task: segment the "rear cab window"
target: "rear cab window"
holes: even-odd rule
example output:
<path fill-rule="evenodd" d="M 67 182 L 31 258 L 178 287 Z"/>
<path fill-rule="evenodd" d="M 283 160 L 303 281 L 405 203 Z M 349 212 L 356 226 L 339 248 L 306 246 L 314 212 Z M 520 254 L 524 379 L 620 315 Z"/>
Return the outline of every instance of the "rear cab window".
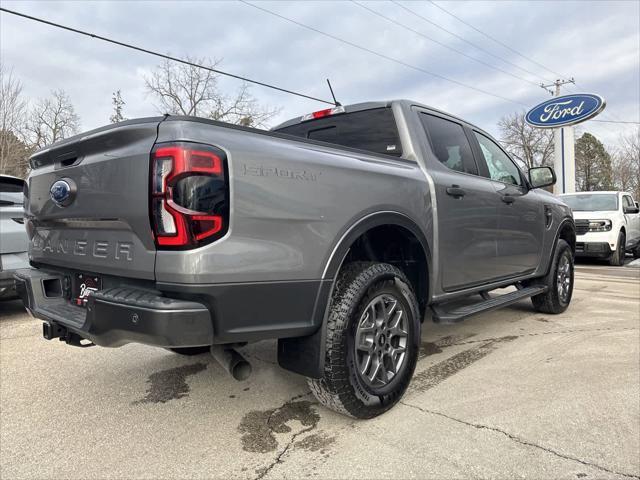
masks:
<path fill-rule="evenodd" d="M 474 159 L 470 143 L 461 124 L 431 114 L 421 113 L 420 118 L 431 144 L 432 151 L 440 162 L 450 169 L 458 172 L 478 175 L 477 166 Z"/>
<path fill-rule="evenodd" d="M 378 108 L 353 112 L 341 113 L 288 126 L 275 130 L 277 132 L 313 140 L 320 141 L 371 152 L 399 157 L 402 155 L 402 148 L 394 115 L 390 107 Z"/>

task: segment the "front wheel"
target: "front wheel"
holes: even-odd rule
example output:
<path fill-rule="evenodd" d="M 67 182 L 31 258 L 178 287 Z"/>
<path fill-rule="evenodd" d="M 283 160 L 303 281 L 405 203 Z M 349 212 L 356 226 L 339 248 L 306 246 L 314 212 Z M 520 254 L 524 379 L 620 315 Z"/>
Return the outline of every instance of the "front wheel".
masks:
<path fill-rule="evenodd" d="M 612 254 L 609 260 L 609 264 L 613 266 L 623 266 L 625 259 L 625 247 L 626 239 L 625 234 L 621 231 L 618 236 L 617 245 L 616 251 Z"/>
<path fill-rule="evenodd" d="M 537 285 L 544 285 L 548 287 L 545 293 L 534 296 L 531 298 L 534 308 L 538 311 L 544 313 L 558 314 L 564 312 L 568 307 L 571 301 L 574 283 L 574 258 L 570 247 L 568 243 L 562 239 L 558 239 L 551 266 L 548 274 L 544 277 L 534 282 Z"/>
<path fill-rule="evenodd" d="M 308 378 L 309 387 L 321 404 L 333 410 L 357 418 L 372 418 L 385 412 L 398 402 L 408 387 L 417 362 L 420 339 L 420 323 L 416 298 L 408 281 L 403 273 L 394 266 L 382 263 L 354 262 L 344 267 L 336 280 L 326 327 L 326 350 L 323 376 L 318 379 Z"/>

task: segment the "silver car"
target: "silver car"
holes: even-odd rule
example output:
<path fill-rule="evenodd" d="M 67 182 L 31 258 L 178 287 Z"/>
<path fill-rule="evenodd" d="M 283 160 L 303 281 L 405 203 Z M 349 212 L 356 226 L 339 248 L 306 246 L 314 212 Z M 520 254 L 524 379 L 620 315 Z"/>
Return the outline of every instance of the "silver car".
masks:
<path fill-rule="evenodd" d="M 15 177 L 6 175 L 0 175 L 0 300 L 16 297 L 13 275 L 14 271 L 29 266 L 27 253 L 28 247 L 28 239 L 24 224 L 23 197 L 24 180 Z"/>

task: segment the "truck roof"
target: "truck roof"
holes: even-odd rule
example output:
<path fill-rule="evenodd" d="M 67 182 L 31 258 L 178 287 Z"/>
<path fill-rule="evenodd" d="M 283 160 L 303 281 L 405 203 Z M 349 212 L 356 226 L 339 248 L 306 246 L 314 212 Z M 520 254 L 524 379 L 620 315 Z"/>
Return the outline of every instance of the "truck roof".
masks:
<path fill-rule="evenodd" d="M 350 113 L 358 111 L 389 107 L 394 103 L 399 103 L 410 107 L 413 106 L 418 106 L 432 111 L 437 112 L 464 123 L 480 130 L 484 130 L 476 126 L 461 118 L 444 111 L 435 108 L 418 102 L 406 99 L 393 99 L 395 100 L 377 101 L 372 101 L 346 105 L 341 105 L 345 113 Z M 306 121 L 304 114 L 290 119 L 272 128 L 273 131 L 277 130 Z"/>

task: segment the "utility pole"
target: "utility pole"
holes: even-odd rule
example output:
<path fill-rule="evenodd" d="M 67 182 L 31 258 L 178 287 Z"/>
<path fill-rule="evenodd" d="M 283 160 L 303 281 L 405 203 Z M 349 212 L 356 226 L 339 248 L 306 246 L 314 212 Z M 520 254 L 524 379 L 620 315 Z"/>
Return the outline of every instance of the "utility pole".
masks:
<path fill-rule="evenodd" d="M 555 194 L 575 192 L 575 143 L 573 126 L 554 129 L 554 168 L 556 172 L 557 181 L 553 188 Z M 560 90 L 562 85 L 569 84 L 575 84 L 574 77 L 567 80 L 563 79 L 558 79 L 551 84 L 546 85 L 541 82 L 540 86 L 556 97 L 560 96 Z M 556 87 L 552 91 L 550 87 Z"/>

